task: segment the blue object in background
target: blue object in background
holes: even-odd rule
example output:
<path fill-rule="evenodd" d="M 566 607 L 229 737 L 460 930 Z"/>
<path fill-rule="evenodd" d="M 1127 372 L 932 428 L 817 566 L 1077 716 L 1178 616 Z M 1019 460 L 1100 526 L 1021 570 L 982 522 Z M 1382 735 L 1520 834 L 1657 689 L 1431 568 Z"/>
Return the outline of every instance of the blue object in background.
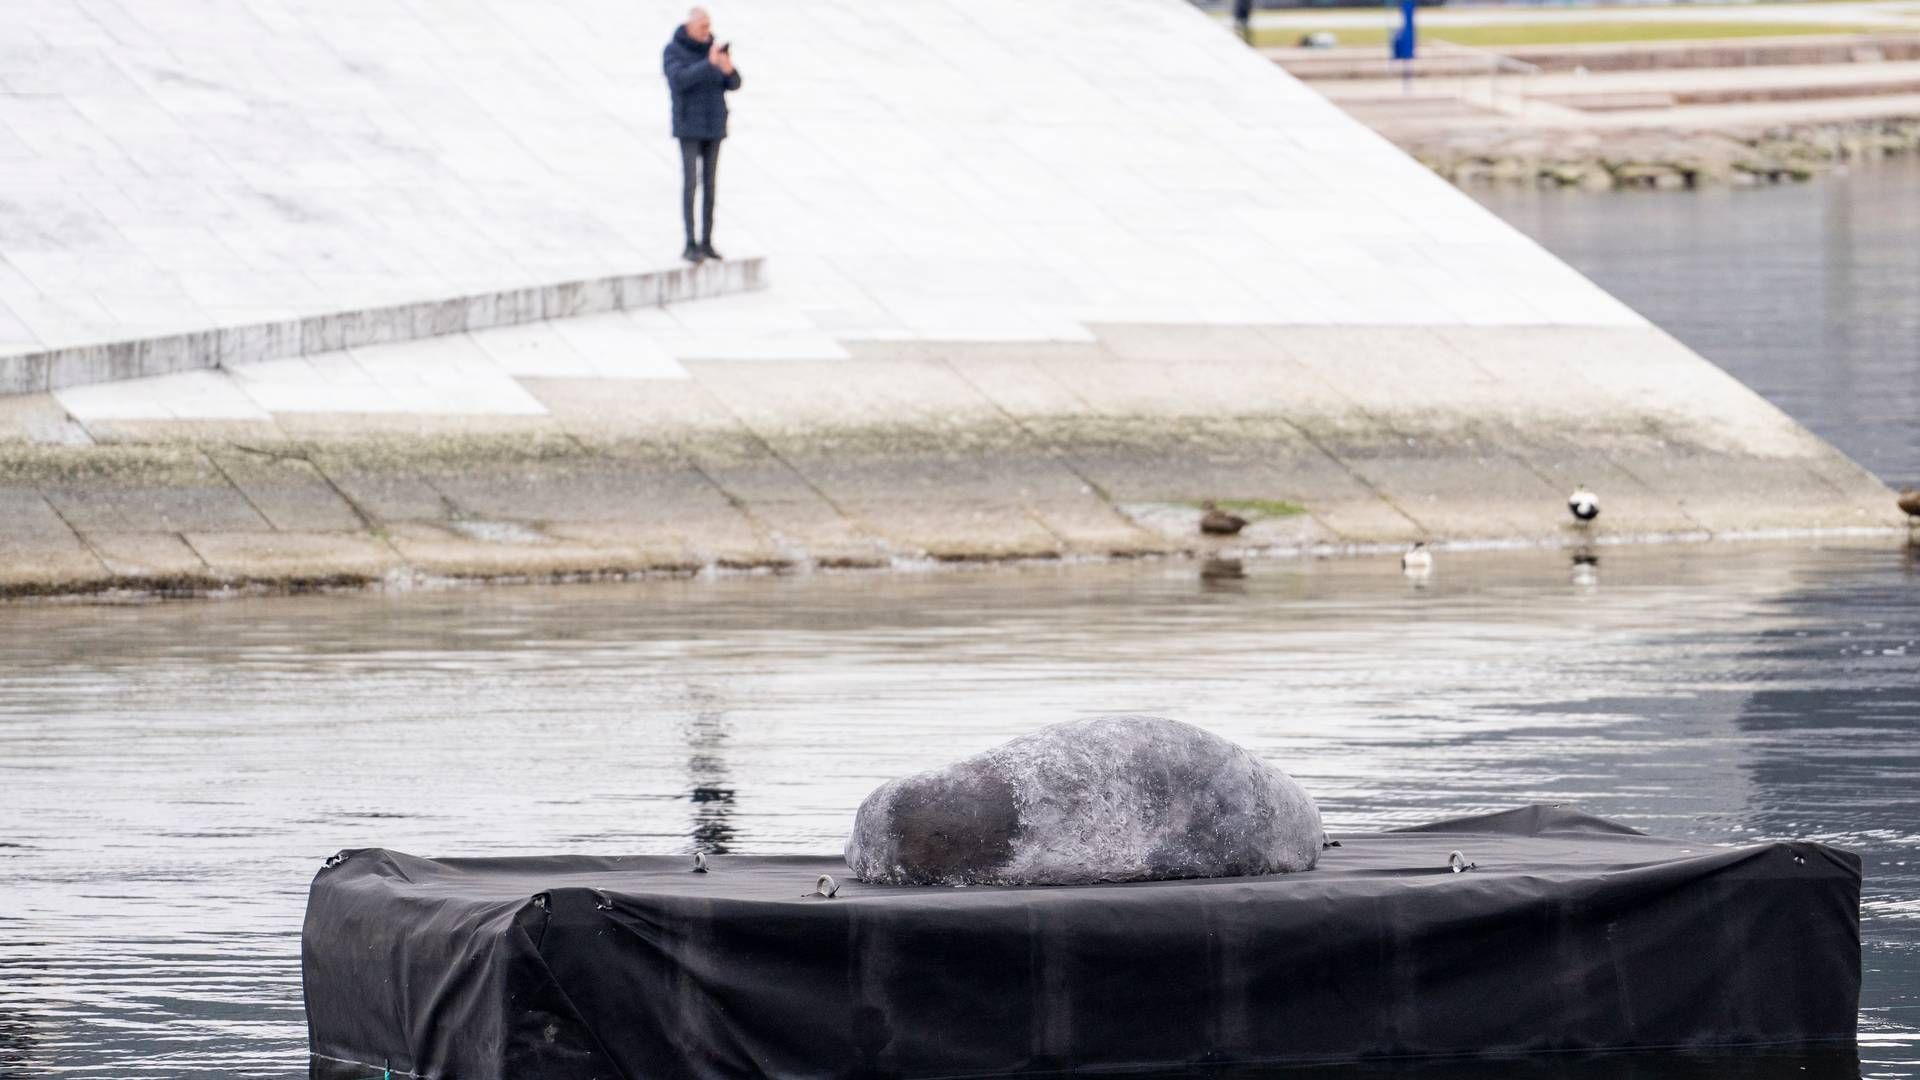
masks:
<path fill-rule="evenodd" d="M 1392 36 L 1392 60 L 1411 60 L 1415 58 L 1416 42 L 1415 13 L 1417 0 L 1401 0 L 1402 23 L 1398 31 Z"/>

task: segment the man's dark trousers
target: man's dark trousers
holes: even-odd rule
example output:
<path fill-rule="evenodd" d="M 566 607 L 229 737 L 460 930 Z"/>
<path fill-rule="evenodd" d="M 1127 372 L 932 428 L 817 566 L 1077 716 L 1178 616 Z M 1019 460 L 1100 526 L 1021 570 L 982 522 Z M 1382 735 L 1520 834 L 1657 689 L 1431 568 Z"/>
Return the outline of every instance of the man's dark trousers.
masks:
<path fill-rule="evenodd" d="M 717 161 L 722 139 L 680 138 L 683 167 L 683 218 L 687 243 L 705 245 L 711 244 L 714 220 Z M 696 187 L 702 190 L 701 230 L 696 238 L 694 211 Z"/>

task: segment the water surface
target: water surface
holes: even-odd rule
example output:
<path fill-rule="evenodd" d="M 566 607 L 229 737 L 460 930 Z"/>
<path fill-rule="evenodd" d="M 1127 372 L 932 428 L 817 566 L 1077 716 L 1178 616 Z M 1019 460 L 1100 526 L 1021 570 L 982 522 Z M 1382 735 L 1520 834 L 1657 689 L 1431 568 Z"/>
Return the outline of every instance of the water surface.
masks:
<path fill-rule="evenodd" d="M 837 851 L 857 801 L 881 779 L 950 760 L 1050 721 L 1111 711 L 1149 711 L 1203 724 L 1290 767 L 1317 797 L 1335 831 L 1372 829 L 1538 801 L 1563 801 L 1661 833 L 1726 844 L 1766 837 L 1813 837 L 1861 852 L 1867 867 L 1861 1060 L 1669 1067 L 1599 1062 L 1595 1076 L 1920 1076 L 1920 562 L 1892 543 L 1820 550 L 1727 546 L 1603 550 L 1598 568 L 1572 566 L 1565 553 L 1446 554 L 1427 587 L 1413 587 L 1390 559 L 1253 563 L 1239 579 L 1176 563 L 239 600 L 198 605 L 0 607 L 0 1074 L 153 1078 L 305 1075 L 297 939 L 306 886 L 323 858 L 339 848 L 378 845 L 424 854 Z M 1510 1062 L 1479 1075 L 1536 1075 Z"/>
<path fill-rule="evenodd" d="M 1746 383 L 1891 484 L 1920 487 L 1920 155 L 1864 165 L 1813 182 L 1749 190 L 1713 188 L 1687 192 L 1586 192 L 1480 188 L 1473 192 L 1482 202 L 1641 313 Z"/>

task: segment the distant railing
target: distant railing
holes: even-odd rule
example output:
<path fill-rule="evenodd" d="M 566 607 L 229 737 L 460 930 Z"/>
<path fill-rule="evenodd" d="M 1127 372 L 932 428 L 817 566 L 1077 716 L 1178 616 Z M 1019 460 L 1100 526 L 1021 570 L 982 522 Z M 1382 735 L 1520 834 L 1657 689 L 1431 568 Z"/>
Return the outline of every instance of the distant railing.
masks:
<path fill-rule="evenodd" d="M 1357 57 L 1352 49 L 1338 50 L 1343 55 L 1313 56 L 1311 50 L 1300 48 L 1269 48 L 1261 50 L 1298 77 L 1309 80 L 1400 79 L 1405 93 L 1412 96 L 1416 80 L 1424 89 L 1422 96 L 1444 99 L 1448 97 L 1497 112 L 1517 115 L 1526 109 L 1532 77 L 1545 71 L 1541 66 L 1488 50 L 1446 42 L 1412 61 L 1393 60 L 1385 56 Z"/>
<path fill-rule="evenodd" d="M 1542 69 L 1537 65 L 1475 47 L 1448 44 L 1451 48 L 1482 58 L 1488 65 L 1486 107 L 1491 111 L 1517 115 L 1525 111 L 1528 91 L 1532 77 L 1541 73 Z M 1470 83 L 1463 78 L 1459 98 L 1473 103 Z M 1517 77 L 1504 82 L 1510 98 L 1506 106 L 1501 105 L 1502 75 L 1511 75 Z"/>

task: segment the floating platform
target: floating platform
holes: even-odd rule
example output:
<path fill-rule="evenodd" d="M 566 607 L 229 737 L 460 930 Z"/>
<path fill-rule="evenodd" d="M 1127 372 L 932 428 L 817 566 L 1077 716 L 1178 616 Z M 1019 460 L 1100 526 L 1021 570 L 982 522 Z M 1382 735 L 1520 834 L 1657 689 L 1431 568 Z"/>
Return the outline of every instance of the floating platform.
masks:
<path fill-rule="evenodd" d="M 378 849 L 344 852 L 315 878 L 303 933 L 303 976 L 315 1073 L 340 1062 L 406 1075 L 465 1080 L 567 1080 L 681 1077 L 935 1077 L 1320 1061 L 1387 1056 L 1720 1047 L 1852 1040 L 1860 985 L 1859 858 L 1815 843 L 1773 842 L 1729 849 L 1659 838 L 1563 808 L 1539 806 L 1377 834 L 1341 836 L 1314 871 L 1277 876 L 1046 888 L 902 888 L 843 882 L 833 898 L 812 895 L 819 874 L 847 877 L 838 857 L 714 857 L 703 874 L 685 857 L 549 857 L 430 860 Z M 1450 870 L 1456 849 L 1474 868 Z"/>

